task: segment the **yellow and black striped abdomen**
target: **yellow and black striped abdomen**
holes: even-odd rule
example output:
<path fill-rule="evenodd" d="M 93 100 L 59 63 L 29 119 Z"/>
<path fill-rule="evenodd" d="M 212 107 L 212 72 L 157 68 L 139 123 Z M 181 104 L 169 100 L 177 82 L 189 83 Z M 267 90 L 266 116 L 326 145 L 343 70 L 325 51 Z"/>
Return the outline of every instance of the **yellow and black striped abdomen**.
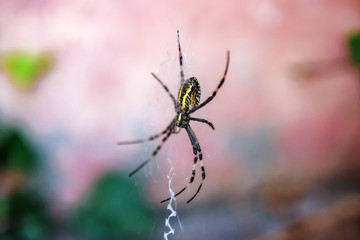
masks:
<path fill-rule="evenodd" d="M 178 100 L 178 105 L 182 111 L 188 111 L 192 109 L 198 105 L 200 101 L 201 92 L 200 85 L 198 81 L 195 77 L 190 77 L 192 78 L 187 79 L 184 84 L 182 84 L 179 91 Z"/>

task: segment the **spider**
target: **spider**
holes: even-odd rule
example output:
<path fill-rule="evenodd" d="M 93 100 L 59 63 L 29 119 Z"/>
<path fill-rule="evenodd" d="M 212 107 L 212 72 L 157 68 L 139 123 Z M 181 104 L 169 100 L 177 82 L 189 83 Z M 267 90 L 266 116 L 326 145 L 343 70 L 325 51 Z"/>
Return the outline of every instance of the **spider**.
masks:
<path fill-rule="evenodd" d="M 117 145 L 122 145 L 142 143 L 154 140 L 164 135 L 161 142 L 153 152 L 149 158 L 142 163 L 129 174 L 129 178 L 137 172 L 153 159 L 157 154 L 167 139 L 173 134 L 178 134 L 183 127 L 186 130 L 192 146 L 194 155 L 192 170 L 192 174 L 189 182 L 182 190 L 175 194 L 175 197 L 185 191 L 194 180 L 195 176 L 195 170 L 198 159 L 201 166 L 202 176 L 202 180 L 195 194 L 186 202 L 188 203 L 194 199 L 200 191 L 205 179 L 205 170 L 203 162 L 203 156 L 201 152 L 201 148 L 197 138 L 194 132 L 190 126 L 190 121 L 196 121 L 207 124 L 214 130 L 215 129 L 212 123 L 202 118 L 194 118 L 189 115 L 193 113 L 206 105 L 214 98 L 224 82 L 227 74 L 231 52 L 227 51 L 227 57 L 225 71 L 221 80 L 217 87 L 209 97 L 199 105 L 201 93 L 200 85 L 197 79 L 194 76 L 184 81 L 183 64 L 179 36 L 179 31 L 177 31 L 177 36 L 179 56 L 181 84 L 178 95 L 177 101 L 166 85 L 153 73 L 151 74 L 162 86 L 173 101 L 176 115 L 167 127 L 161 132 L 145 139 L 118 142 Z M 168 198 L 160 202 L 162 203 L 171 199 Z"/>

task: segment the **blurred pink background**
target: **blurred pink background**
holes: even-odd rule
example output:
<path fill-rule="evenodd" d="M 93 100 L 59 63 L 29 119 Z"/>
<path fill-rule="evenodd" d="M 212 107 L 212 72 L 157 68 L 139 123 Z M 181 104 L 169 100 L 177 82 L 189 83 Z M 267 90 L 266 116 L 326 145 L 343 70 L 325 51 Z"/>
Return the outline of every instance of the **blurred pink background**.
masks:
<path fill-rule="evenodd" d="M 98 175 L 112 168 L 120 168 L 129 172 L 150 155 L 158 142 L 129 146 L 116 146 L 116 141 L 143 138 L 162 131 L 175 114 L 171 100 L 149 72 L 155 72 L 169 88 L 173 94 L 177 94 L 180 83 L 177 49 L 176 30 L 180 30 L 180 39 L 183 52 L 185 78 L 196 76 L 201 84 L 203 100 L 212 93 L 223 75 L 227 49 L 231 52 L 230 64 L 227 79 L 214 100 L 194 116 L 207 119 L 215 125 L 216 131 L 201 123 L 191 123 L 202 147 L 207 177 L 203 188 L 191 207 L 219 198 L 235 198 L 271 179 L 283 176 L 305 179 L 328 176 L 341 167 L 360 163 L 348 155 L 359 146 L 359 73 L 350 62 L 345 43 L 347 34 L 360 28 L 360 5 L 358 1 L 321 0 L 317 1 L 273 1 L 267 0 L 245 1 L 87 1 L 83 0 L 61 1 L 19 1 L 0 1 L 0 52 L 9 49 L 24 49 L 34 52 L 50 52 L 54 58 L 54 66 L 34 90 L 25 93 L 16 89 L 4 74 L 0 75 L 0 112 L 6 120 L 20 123 L 26 126 L 37 143 L 42 146 L 47 157 L 49 190 L 52 194 L 54 208 L 65 209 L 75 203 Z M 133 177 L 133 182 L 144 176 L 148 184 L 149 197 L 155 204 L 168 196 L 167 179 L 171 161 L 175 168 L 174 192 L 184 186 L 190 177 L 193 156 L 191 146 L 185 131 L 178 135 L 172 136 L 151 163 Z M 181 205 L 197 188 L 199 174 L 190 190 L 178 199 Z"/>

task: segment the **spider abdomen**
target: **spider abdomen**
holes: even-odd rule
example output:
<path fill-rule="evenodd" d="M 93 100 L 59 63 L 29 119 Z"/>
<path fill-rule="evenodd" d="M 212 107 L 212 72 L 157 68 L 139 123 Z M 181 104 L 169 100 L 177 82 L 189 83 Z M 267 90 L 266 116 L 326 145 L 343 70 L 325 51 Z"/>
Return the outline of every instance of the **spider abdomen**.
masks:
<path fill-rule="evenodd" d="M 181 85 L 179 92 L 178 99 L 178 107 L 179 107 L 181 111 L 188 111 L 194 108 L 199 105 L 201 93 L 200 85 L 198 81 L 195 77 L 192 77 L 188 79 Z"/>

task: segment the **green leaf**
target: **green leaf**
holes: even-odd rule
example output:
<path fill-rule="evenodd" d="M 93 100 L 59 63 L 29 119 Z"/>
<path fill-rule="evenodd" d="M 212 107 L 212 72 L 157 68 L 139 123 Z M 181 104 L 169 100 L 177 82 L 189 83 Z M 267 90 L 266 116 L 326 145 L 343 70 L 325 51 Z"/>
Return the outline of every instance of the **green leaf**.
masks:
<path fill-rule="evenodd" d="M 5 225 L 3 224 L 5 220 L 7 215 L 8 215 L 8 207 L 9 209 L 8 203 L 5 198 L 3 198 L 0 194 L 0 225 Z"/>
<path fill-rule="evenodd" d="M 0 168 L 2 169 L 6 168 L 16 170 L 27 173 L 35 169 L 37 165 L 38 161 L 36 151 L 35 149 L 29 140 L 18 128 L 12 127 L 4 127 L 0 133 Z"/>
<path fill-rule="evenodd" d="M 150 208 L 152 205 L 146 199 L 146 194 L 138 189 L 127 175 L 118 173 L 109 173 L 100 178 L 95 184 L 88 196 L 73 212 L 70 222 L 76 232 L 84 239 L 90 240 L 105 239 L 148 239 L 149 235 L 152 231 L 153 224 L 158 220 L 154 211 Z"/>
<path fill-rule="evenodd" d="M 23 51 L 17 51 L 14 50 L 3 53 L 0 60 L 0 66 L 8 77 L 13 83 L 16 87 L 22 90 L 26 90 L 34 86 L 37 81 L 42 75 L 49 70 L 52 64 L 52 60 L 50 55 L 45 53 L 33 54 L 29 52 Z"/>
<path fill-rule="evenodd" d="M 9 239 L 39 240 L 49 239 L 48 236 L 51 228 L 51 224 L 50 220 L 44 200 L 35 192 L 31 190 L 27 189 L 21 189 L 11 194 L 8 200 L 8 213 L 7 217 L 9 229 L 5 234 Z"/>
<path fill-rule="evenodd" d="M 360 70 L 360 32 L 357 32 L 355 33 L 350 34 L 347 40 L 347 44 L 351 54 L 351 56 L 354 62 Z"/>

